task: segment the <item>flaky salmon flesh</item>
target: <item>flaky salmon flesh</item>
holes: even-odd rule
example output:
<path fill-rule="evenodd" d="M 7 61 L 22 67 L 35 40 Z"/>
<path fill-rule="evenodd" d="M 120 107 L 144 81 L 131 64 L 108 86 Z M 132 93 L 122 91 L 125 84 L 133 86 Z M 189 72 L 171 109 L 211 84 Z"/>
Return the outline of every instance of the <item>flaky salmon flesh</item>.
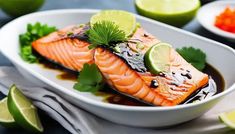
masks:
<path fill-rule="evenodd" d="M 172 106 L 177 105 L 183 102 L 193 93 L 207 84 L 209 79 L 208 75 L 199 71 L 184 59 L 172 48 L 170 54 L 170 71 L 167 73 L 161 73 L 158 75 L 154 75 L 147 71 L 140 72 L 130 67 L 127 62 L 114 53 L 107 49 L 99 47 L 94 49 L 90 49 L 87 47 L 91 44 L 85 40 L 68 36 L 68 33 L 79 34 L 84 31 L 83 27 L 70 26 L 50 34 L 37 40 L 32 43 L 33 49 L 42 56 L 71 70 L 80 71 L 85 63 L 91 64 L 95 63 L 104 77 L 106 82 L 115 90 L 123 94 L 156 106 Z M 133 51 L 143 54 L 152 46 L 160 42 L 157 38 L 150 34 L 140 27 L 135 32 L 129 40 L 128 47 Z M 137 41 L 142 43 L 144 48 L 139 49 Z"/>

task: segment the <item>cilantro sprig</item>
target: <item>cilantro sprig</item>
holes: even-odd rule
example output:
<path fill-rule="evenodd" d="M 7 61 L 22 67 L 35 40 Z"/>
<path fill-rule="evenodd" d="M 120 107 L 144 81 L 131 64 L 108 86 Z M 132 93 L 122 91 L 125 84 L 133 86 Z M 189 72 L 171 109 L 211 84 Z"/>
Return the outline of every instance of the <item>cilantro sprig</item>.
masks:
<path fill-rule="evenodd" d="M 206 55 L 202 50 L 191 47 L 184 47 L 180 49 L 176 49 L 176 50 L 186 61 L 190 63 L 196 68 L 201 71 L 205 68 L 206 60 Z"/>
<path fill-rule="evenodd" d="M 103 78 L 97 66 L 95 65 L 97 64 L 90 64 L 92 65 L 86 64 L 84 64 L 83 68 L 80 73 L 78 77 L 78 81 L 74 86 L 73 88 L 79 91 L 84 92 L 96 92 L 104 86 Z"/>
<path fill-rule="evenodd" d="M 124 31 L 119 29 L 119 26 L 114 23 L 115 22 L 107 21 L 102 21 L 95 23 L 87 33 L 89 38 L 89 40 L 91 43 L 92 44 L 88 47 L 91 49 L 94 48 L 98 46 L 113 47 L 112 44 L 113 43 L 122 41 L 126 41 L 127 39 L 127 38 Z"/>
<path fill-rule="evenodd" d="M 47 35 L 52 32 L 56 31 L 56 27 L 50 26 L 49 26 L 46 24 L 42 24 L 38 22 L 34 24 L 29 24 L 27 25 L 27 29 L 26 33 L 19 35 L 20 49 L 20 55 L 24 61 L 31 63 L 33 63 L 37 62 L 38 59 L 37 56 L 36 57 L 34 53 L 33 55 L 32 45 L 31 43 L 36 40 L 46 35 Z"/>

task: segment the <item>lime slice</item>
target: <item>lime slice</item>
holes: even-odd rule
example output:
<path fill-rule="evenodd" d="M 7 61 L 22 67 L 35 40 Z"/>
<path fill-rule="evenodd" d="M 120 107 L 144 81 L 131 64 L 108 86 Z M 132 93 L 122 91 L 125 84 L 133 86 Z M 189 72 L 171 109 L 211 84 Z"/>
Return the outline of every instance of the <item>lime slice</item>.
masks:
<path fill-rule="evenodd" d="M 225 124 L 229 127 L 233 129 L 235 129 L 235 111 L 229 111 L 231 112 L 226 112 L 219 115 L 219 119 Z"/>
<path fill-rule="evenodd" d="M 200 6 L 200 1 L 198 0 L 136 0 L 135 3 L 137 12 L 142 15 L 159 21 L 175 26 L 181 27 L 182 26 L 189 22 L 195 15 L 197 11 Z"/>
<path fill-rule="evenodd" d="M 17 125 L 15 122 L 14 118 L 13 118 L 8 109 L 7 104 L 7 98 L 4 98 L 4 99 L 0 101 L 0 125 L 7 127 L 16 127 Z"/>
<path fill-rule="evenodd" d="M 170 53 L 172 46 L 166 43 L 159 43 L 153 46 L 146 52 L 145 57 L 145 62 L 147 67 L 150 71 L 151 73 L 155 74 L 159 74 L 161 72 L 168 72 L 170 68 Z"/>
<path fill-rule="evenodd" d="M 104 10 L 96 14 L 91 17 L 90 22 L 91 26 L 96 23 L 102 21 L 111 21 L 115 23 L 115 24 L 119 26 L 120 30 L 123 30 L 125 32 L 126 36 L 130 36 L 134 31 L 136 27 L 136 19 L 134 15 L 128 12 L 120 10 Z"/>
<path fill-rule="evenodd" d="M 22 127 L 32 132 L 43 132 L 43 128 L 40 121 L 39 117 L 37 113 L 37 109 L 36 108 L 29 99 L 28 100 L 18 88 L 14 85 L 10 88 L 10 90 L 8 96 L 8 108 L 13 117 L 18 124 Z"/>

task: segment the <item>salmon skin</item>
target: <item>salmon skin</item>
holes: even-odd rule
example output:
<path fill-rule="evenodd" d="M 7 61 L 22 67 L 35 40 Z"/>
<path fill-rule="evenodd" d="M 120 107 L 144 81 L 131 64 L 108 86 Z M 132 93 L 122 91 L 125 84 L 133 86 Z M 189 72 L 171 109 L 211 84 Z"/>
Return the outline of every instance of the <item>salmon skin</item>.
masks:
<path fill-rule="evenodd" d="M 161 42 L 152 35 L 148 33 L 142 28 L 138 28 L 128 42 L 119 44 L 122 47 L 121 52 L 117 53 L 104 48 L 88 49 L 89 43 L 82 39 L 68 36 L 68 33 L 73 33 L 73 35 L 77 35 L 84 33 L 84 29 L 80 27 L 71 26 L 39 39 L 32 43 L 34 50 L 44 57 L 75 71 L 80 71 L 85 63 L 91 64 L 95 63 L 101 72 L 108 84 L 115 90 L 123 94 L 156 106 L 172 106 L 177 105 L 185 101 L 189 96 L 200 88 L 207 84 L 209 79 L 208 75 L 199 71 L 186 61 L 172 48 L 171 51 L 170 60 L 171 64 L 169 73 L 161 73 L 158 75 L 151 74 L 145 67 L 143 61 L 143 57 L 146 51 L 152 46 L 159 42 Z"/>

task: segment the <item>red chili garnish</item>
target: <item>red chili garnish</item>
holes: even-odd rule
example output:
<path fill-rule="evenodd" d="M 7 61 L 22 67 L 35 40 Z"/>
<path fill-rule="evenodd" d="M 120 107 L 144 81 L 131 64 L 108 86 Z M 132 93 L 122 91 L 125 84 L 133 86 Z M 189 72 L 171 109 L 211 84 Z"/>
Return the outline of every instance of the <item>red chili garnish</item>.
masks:
<path fill-rule="evenodd" d="M 227 7 L 220 15 L 216 16 L 215 24 L 214 25 L 219 28 L 223 30 L 228 32 L 235 33 L 235 9 L 233 10 L 229 7 Z"/>

